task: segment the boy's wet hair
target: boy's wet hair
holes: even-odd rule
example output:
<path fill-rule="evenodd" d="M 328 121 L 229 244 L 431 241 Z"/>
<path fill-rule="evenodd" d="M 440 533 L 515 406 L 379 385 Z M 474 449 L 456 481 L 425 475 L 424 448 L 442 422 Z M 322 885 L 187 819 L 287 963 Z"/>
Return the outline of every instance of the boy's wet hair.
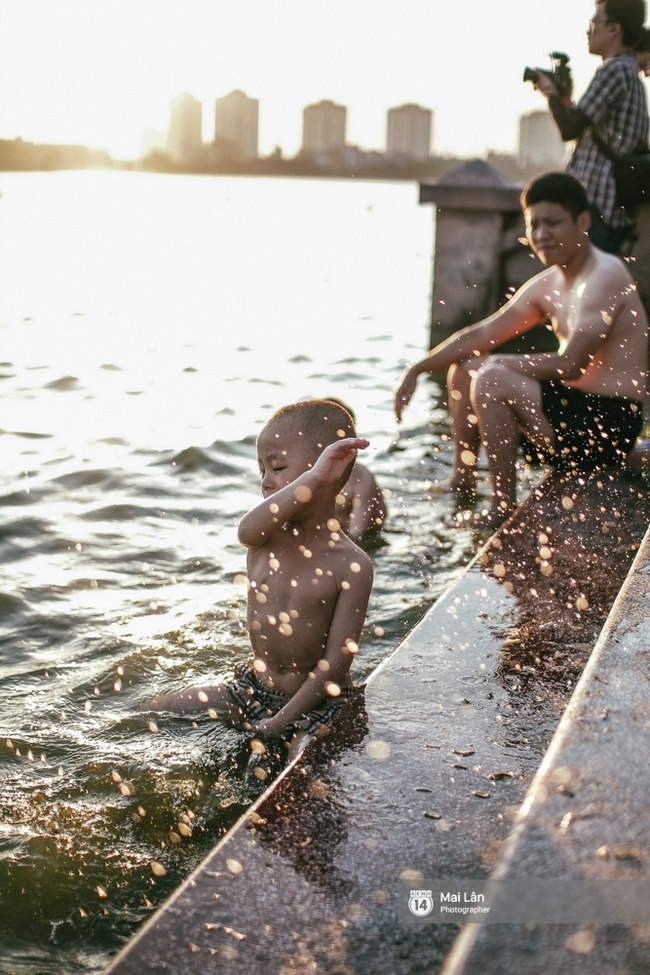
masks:
<path fill-rule="evenodd" d="M 343 406 L 328 400 L 309 400 L 284 406 L 272 415 L 266 426 L 280 424 L 294 436 L 319 453 L 330 444 L 347 437 L 356 437 L 356 431 L 353 419 Z"/>
<path fill-rule="evenodd" d="M 340 399 L 336 397 L 330 397 L 326 397 L 328 402 L 334 403 L 340 406 L 348 413 L 356 427 L 356 419 L 355 414 L 350 406 L 346 403 Z"/>
<path fill-rule="evenodd" d="M 525 186 L 520 199 L 522 209 L 525 210 L 535 204 L 543 202 L 558 204 L 570 213 L 574 222 L 581 213 L 589 210 L 589 204 L 586 192 L 582 184 L 574 177 L 566 173 L 550 172 L 532 180 Z"/>

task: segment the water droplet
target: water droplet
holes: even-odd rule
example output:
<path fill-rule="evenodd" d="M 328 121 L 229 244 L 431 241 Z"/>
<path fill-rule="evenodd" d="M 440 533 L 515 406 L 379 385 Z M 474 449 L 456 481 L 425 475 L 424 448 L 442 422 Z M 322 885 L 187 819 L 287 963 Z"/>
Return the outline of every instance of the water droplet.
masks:
<path fill-rule="evenodd" d="M 391 757 L 391 748 L 390 744 L 379 739 L 373 739 L 367 743 L 366 750 L 369 756 L 374 760 L 378 762 L 385 762 Z"/>
<path fill-rule="evenodd" d="M 294 491 L 294 495 L 297 501 L 301 503 L 308 503 L 312 498 L 312 491 L 305 485 L 299 485 Z"/>

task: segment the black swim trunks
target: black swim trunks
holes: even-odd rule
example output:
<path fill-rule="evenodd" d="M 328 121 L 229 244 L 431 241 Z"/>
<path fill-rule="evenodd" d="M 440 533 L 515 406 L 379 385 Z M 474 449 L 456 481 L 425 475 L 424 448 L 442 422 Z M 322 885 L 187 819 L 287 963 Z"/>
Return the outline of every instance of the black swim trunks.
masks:
<path fill-rule="evenodd" d="M 556 435 L 555 454 L 545 459 L 563 472 L 588 472 L 599 468 L 620 466 L 634 445 L 643 425 L 643 405 L 641 401 L 585 393 L 577 388 L 565 386 L 560 380 L 548 380 L 540 382 L 542 393 L 542 408 Z"/>
<path fill-rule="evenodd" d="M 235 670 L 234 680 L 224 685 L 229 695 L 238 706 L 244 718 L 252 723 L 266 719 L 275 714 L 291 699 L 291 695 L 270 688 L 260 678 L 254 669 L 239 665 Z M 305 731 L 310 735 L 316 737 L 328 731 L 335 716 L 345 702 L 354 696 L 356 688 L 349 686 L 340 686 L 340 695 L 327 698 L 320 704 L 292 723 L 287 729 L 288 736 L 298 730 Z"/>

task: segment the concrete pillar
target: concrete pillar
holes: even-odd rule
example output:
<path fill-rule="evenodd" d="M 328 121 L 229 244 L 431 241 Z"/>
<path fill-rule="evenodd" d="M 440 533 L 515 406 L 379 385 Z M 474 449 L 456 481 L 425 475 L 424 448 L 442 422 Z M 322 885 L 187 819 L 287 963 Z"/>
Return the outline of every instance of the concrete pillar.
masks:
<path fill-rule="evenodd" d="M 513 286 L 517 287 L 539 270 L 541 265 L 527 256 L 527 250 L 516 241 L 524 230 L 519 201 L 520 188 L 483 160 L 475 159 L 459 166 L 434 183 L 420 184 L 420 203 L 436 204 L 436 238 L 434 256 L 432 305 L 431 310 L 431 347 L 457 330 L 494 312 L 506 300 L 510 283 L 504 274 L 506 262 L 516 271 Z"/>

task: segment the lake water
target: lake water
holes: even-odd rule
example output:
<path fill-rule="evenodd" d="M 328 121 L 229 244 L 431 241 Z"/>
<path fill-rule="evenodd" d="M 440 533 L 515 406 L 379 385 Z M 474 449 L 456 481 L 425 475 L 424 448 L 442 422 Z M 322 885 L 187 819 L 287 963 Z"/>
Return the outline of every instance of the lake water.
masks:
<path fill-rule="evenodd" d="M 236 522 L 259 497 L 254 437 L 273 409 L 302 398 L 337 395 L 356 410 L 360 434 L 372 440 L 365 459 L 391 497 L 384 546 L 374 553 L 376 581 L 354 677 L 360 680 L 378 664 L 464 566 L 475 549 L 470 533 L 451 528 L 446 499 L 428 488 L 449 471 L 446 410 L 435 400 L 436 386 L 422 383 L 407 414 L 398 444 L 391 399 L 402 368 L 426 349 L 433 229 L 431 208 L 417 205 L 417 186 L 408 184 L 166 176 L 132 173 L 2 174 L 0 178 L 0 648 L 0 968 L 3 975 L 95 973 L 211 848 L 251 799 L 245 772 L 249 752 L 245 736 L 217 724 L 160 718 L 158 731 L 137 706 L 153 693 L 228 674 L 247 657 L 243 589 L 233 581 L 244 568 L 244 550 L 236 543 Z M 152 874 L 152 860 L 164 865 L 165 877 Z"/>

